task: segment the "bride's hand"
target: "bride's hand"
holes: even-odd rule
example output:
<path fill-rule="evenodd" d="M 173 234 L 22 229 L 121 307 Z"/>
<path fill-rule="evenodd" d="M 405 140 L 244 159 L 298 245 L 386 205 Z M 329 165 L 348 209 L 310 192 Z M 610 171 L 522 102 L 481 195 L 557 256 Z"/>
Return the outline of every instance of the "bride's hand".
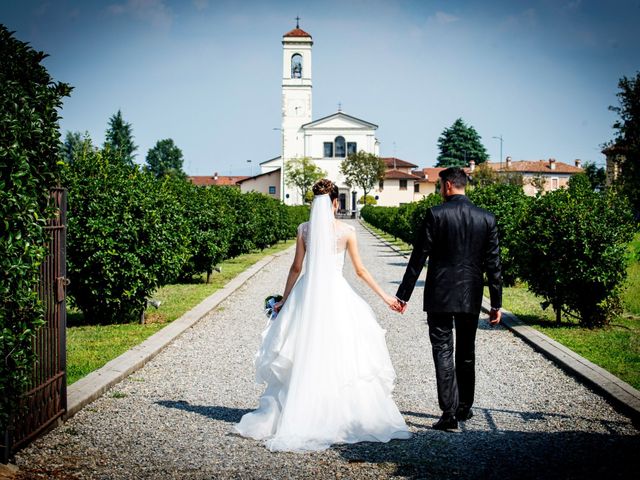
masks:
<path fill-rule="evenodd" d="M 382 298 L 383 298 L 384 302 L 390 307 L 392 307 L 396 302 L 396 298 L 393 296 L 389 295 L 385 293 Z"/>
<path fill-rule="evenodd" d="M 276 303 L 275 303 L 273 308 L 276 313 L 279 313 L 280 310 L 284 304 L 284 301 L 282 300 Z"/>

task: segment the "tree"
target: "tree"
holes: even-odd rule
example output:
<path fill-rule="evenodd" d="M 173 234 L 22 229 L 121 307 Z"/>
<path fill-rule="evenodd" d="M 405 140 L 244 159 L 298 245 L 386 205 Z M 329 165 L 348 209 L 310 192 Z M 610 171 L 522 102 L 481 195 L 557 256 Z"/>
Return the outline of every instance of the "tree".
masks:
<path fill-rule="evenodd" d="M 528 182 L 530 184 L 535 188 L 536 194 L 544 194 L 545 188 L 547 181 L 545 176 L 539 173 L 529 179 Z"/>
<path fill-rule="evenodd" d="M 91 150 L 65 167 L 65 184 L 69 190 L 67 256 L 70 295 L 89 321 L 97 323 L 114 323 L 140 320 L 148 299 L 157 288 L 175 280 L 188 259 L 190 242 L 189 218 L 182 211 L 180 198 L 174 187 L 175 179 L 168 177 L 157 179 L 140 171 L 136 166 L 127 165 L 106 155 L 102 151 Z"/>
<path fill-rule="evenodd" d="M 286 162 L 285 169 L 285 177 L 287 185 L 297 188 L 304 203 L 306 200 L 306 195 L 310 190 L 314 183 L 328 174 L 321 169 L 308 157 L 290 159 Z"/>
<path fill-rule="evenodd" d="M 585 162 L 583 169 L 591 185 L 594 190 L 603 190 L 605 186 L 606 180 L 606 173 L 603 167 L 598 168 L 594 162 Z"/>
<path fill-rule="evenodd" d="M 64 141 L 61 146 L 61 154 L 65 163 L 72 163 L 75 159 L 84 154 L 86 154 L 87 149 L 93 148 L 89 133 L 86 131 L 82 133 L 78 131 L 73 132 L 71 131 L 67 131 Z"/>
<path fill-rule="evenodd" d="M 146 170 L 150 172 L 158 178 L 168 175 L 180 177 L 185 177 L 185 173 L 182 169 L 183 165 L 183 155 L 181 150 L 174 143 L 173 139 L 164 139 L 156 142 L 155 146 L 148 151 L 146 158 L 147 165 Z"/>
<path fill-rule="evenodd" d="M 351 154 L 340 164 L 340 172 L 345 178 L 345 182 L 350 188 L 357 186 L 363 190 L 363 195 L 366 199 L 368 193 L 383 179 L 386 171 L 386 167 L 384 161 L 374 154 L 368 153 L 361 151 Z"/>
<path fill-rule="evenodd" d="M 473 187 L 482 187 L 494 184 L 500 184 L 517 185 L 522 187 L 523 183 L 523 176 L 521 173 L 512 171 L 503 171 L 499 173 L 488 165 L 487 163 L 483 163 L 478 166 L 475 169 L 471 174 L 472 182 Z"/>
<path fill-rule="evenodd" d="M 628 242 L 632 239 L 635 227 L 629 204 L 625 197 L 612 189 L 596 193 L 592 188 L 585 174 L 577 174 L 571 178 L 568 189 L 559 189 L 537 197 L 532 201 L 521 219 L 514 259 L 516 263 L 519 277 L 526 281 L 530 290 L 545 299 L 546 305 L 551 305 L 556 313 L 556 321 L 560 323 L 562 312 L 578 314 L 581 324 L 589 328 L 605 325 L 621 310 L 620 291 L 627 274 L 626 266 Z"/>
<path fill-rule="evenodd" d="M 637 72 L 635 78 L 628 78 L 624 75 L 619 81 L 618 86 L 620 90 L 617 94 L 620 104 L 619 106 L 609 106 L 610 110 L 617 113 L 620 118 L 613 124 L 613 128 L 617 130 L 616 145 L 625 151 L 626 158 L 621 166 L 621 174 L 617 180 L 622 191 L 629 199 L 636 213 L 640 212 L 640 72 Z"/>
<path fill-rule="evenodd" d="M 44 228 L 48 219 L 58 214 L 50 205 L 49 189 L 58 183 L 61 169 L 60 152 L 59 112 L 62 106 L 62 99 L 70 94 L 72 88 L 67 84 L 54 81 L 42 63 L 47 55 L 32 48 L 28 44 L 17 39 L 5 26 L 0 24 L 0 217 L 2 221 L 0 231 L 0 355 L 0 432 L 12 428 L 13 419 L 19 408 L 21 395 L 32 387 L 32 370 L 35 359 L 34 350 L 34 338 L 43 321 L 43 306 L 38 297 L 39 267 L 45 258 L 48 235 Z"/>
<path fill-rule="evenodd" d="M 478 165 L 488 160 L 488 155 L 485 148 L 481 142 L 481 138 L 473 126 L 469 126 L 459 117 L 450 128 L 446 128 L 438 139 L 438 146 L 440 153 L 437 159 L 436 167 L 451 167 L 453 166 L 466 167 L 471 159 Z"/>
<path fill-rule="evenodd" d="M 112 155 L 116 159 L 126 164 L 130 165 L 134 164 L 135 151 L 137 150 L 137 146 L 133 143 L 132 125 L 124 121 L 120 110 L 109 119 L 109 125 L 106 132 L 104 145 L 104 149 Z"/>
<path fill-rule="evenodd" d="M 506 285 L 510 286 L 514 284 L 518 275 L 515 257 L 519 256 L 519 247 L 518 236 L 522 227 L 523 217 L 532 198 L 525 195 L 522 185 L 513 184 L 504 182 L 499 182 L 469 189 L 468 197 L 476 206 L 486 209 L 495 215 L 498 231 L 503 281 Z"/>

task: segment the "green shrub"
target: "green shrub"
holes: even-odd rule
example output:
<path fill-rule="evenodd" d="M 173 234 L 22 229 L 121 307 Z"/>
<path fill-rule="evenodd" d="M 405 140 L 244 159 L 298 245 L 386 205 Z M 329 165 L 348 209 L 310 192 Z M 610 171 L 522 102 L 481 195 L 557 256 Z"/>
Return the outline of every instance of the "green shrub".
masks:
<path fill-rule="evenodd" d="M 418 202 L 415 203 L 415 207 L 412 212 L 410 221 L 411 225 L 411 235 L 408 242 L 414 246 L 418 230 L 422 225 L 426 216 L 427 211 L 431 208 L 442 203 L 442 196 L 438 193 L 432 193 Z"/>
<path fill-rule="evenodd" d="M 310 216 L 310 207 L 307 205 L 301 205 L 297 206 L 286 206 L 285 210 L 287 214 L 288 218 L 287 223 L 287 229 L 285 238 L 294 238 L 297 234 L 297 228 L 300 224 L 308 221 Z"/>
<path fill-rule="evenodd" d="M 529 202 L 533 200 L 531 196 L 527 198 L 521 185 L 504 183 L 493 183 L 481 187 L 477 187 L 469 190 L 468 195 L 471 201 L 477 206 L 487 210 L 495 215 L 498 229 L 503 280 L 506 285 L 514 285 L 518 275 L 515 257 L 518 253 L 519 243 L 518 234 Z"/>
<path fill-rule="evenodd" d="M 181 205 L 181 211 L 187 222 L 188 228 L 189 257 L 183 268 L 181 276 L 187 278 L 206 272 L 208 281 L 215 266 L 227 258 L 234 230 L 235 213 L 232 209 L 221 187 L 199 187 L 181 179 L 174 179 L 174 187 L 179 194 L 179 201 Z"/>
<path fill-rule="evenodd" d="M 54 82 L 41 62 L 47 55 L 34 50 L 25 43 L 14 38 L 4 25 L 0 25 L 0 138 L 0 216 L 2 223 L 0 239 L 0 359 L 0 431 L 6 428 L 18 405 L 19 398 L 29 385 L 34 358 L 33 339 L 37 330 L 43 323 L 43 311 L 36 292 L 39 276 L 39 267 L 46 255 L 44 227 L 48 218 L 55 213 L 48 205 L 50 188 L 56 185 L 59 172 L 58 157 L 60 142 L 58 109 L 62 103 L 62 98 L 69 95 L 71 88 L 66 84 Z"/>
<path fill-rule="evenodd" d="M 556 312 L 556 319 L 560 321 L 562 311 L 576 312 L 583 326 L 594 327 L 606 324 L 620 311 L 620 289 L 626 276 L 627 245 L 632 238 L 635 228 L 630 207 L 624 198 L 612 191 L 594 193 L 585 175 L 577 175 L 571 178 L 569 189 L 560 189 L 536 198 L 523 215 L 520 225 L 519 244 L 513 257 L 517 264 L 519 276 L 528 283 L 530 290 L 546 299 Z"/>
<path fill-rule="evenodd" d="M 384 207 L 367 205 L 361 209 L 360 214 L 363 219 L 375 227 L 387 232 L 391 234 L 390 227 L 397 212 L 397 207 Z"/>
<path fill-rule="evenodd" d="M 358 203 L 358 204 L 363 205 L 376 205 L 377 201 L 374 196 L 370 195 L 367 195 L 366 198 L 363 196 L 359 198 Z"/>
<path fill-rule="evenodd" d="M 150 174 L 141 172 L 137 167 L 112 161 L 94 149 L 86 149 L 84 155 L 65 167 L 65 177 L 69 190 L 68 231 L 68 271 L 71 282 L 69 294 L 91 323 L 116 323 L 133 321 L 139 319 L 146 305 L 146 300 L 156 288 L 176 279 L 188 257 L 189 250 L 188 227 L 170 178 L 156 179 Z"/>

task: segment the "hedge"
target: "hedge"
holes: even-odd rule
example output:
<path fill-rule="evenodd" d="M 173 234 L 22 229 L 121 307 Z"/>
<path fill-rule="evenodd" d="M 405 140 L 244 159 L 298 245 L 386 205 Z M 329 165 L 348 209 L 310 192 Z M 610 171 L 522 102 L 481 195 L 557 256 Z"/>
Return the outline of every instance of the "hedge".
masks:
<path fill-rule="evenodd" d="M 58 158 L 59 139 L 58 110 L 71 89 L 68 85 L 54 81 L 41 63 L 46 54 L 34 50 L 25 43 L 15 39 L 5 26 L 0 25 L 0 129 L 0 216 L 2 220 L 0 238 L 0 359 L 0 432 L 8 427 L 11 417 L 16 411 L 20 395 L 28 388 L 34 359 L 32 342 L 37 330 L 43 323 L 43 311 L 36 292 L 36 287 L 39 280 L 39 267 L 46 254 L 46 239 L 43 228 L 48 218 L 56 213 L 49 207 L 49 189 L 56 185 L 59 171 Z"/>
<path fill-rule="evenodd" d="M 86 143 L 85 148 L 65 167 L 65 184 L 69 190 L 68 231 L 68 273 L 70 280 L 69 297 L 83 311 L 86 323 L 115 323 L 136 321 L 142 316 L 147 300 L 159 286 L 205 273 L 208 280 L 215 266 L 225 259 L 258 249 L 262 249 L 295 235 L 298 222 L 308 219 L 308 209 L 293 208 L 265 195 L 253 192 L 244 194 L 234 187 L 200 187 L 174 176 L 157 177 L 134 166 L 126 165 Z"/>
<path fill-rule="evenodd" d="M 631 208 L 626 198 L 613 191 L 594 192 L 585 174 L 578 174 L 570 180 L 569 188 L 556 190 L 539 197 L 528 205 L 516 236 L 517 253 L 513 258 L 516 262 L 518 275 L 527 282 L 530 290 L 546 299 L 556 312 L 556 317 L 559 322 L 562 312 L 577 315 L 582 326 L 595 327 L 604 325 L 621 312 L 620 290 L 626 277 L 627 247 L 636 230 Z"/>
<path fill-rule="evenodd" d="M 628 203 L 614 191 L 594 192 L 583 175 L 576 175 L 571 179 L 569 188 L 557 190 L 535 198 L 525 196 L 521 186 L 499 183 L 468 188 L 468 196 L 475 204 L 494 213 L 498 225 L 504 282 L 511 285 L 519 278 L 527 282 L 530 289 L 544 298 L 556 311 L 559 319 L 562 311 L 577 316 L 583 325 L 591 327 L 605 325 L 620 309 L 619 292 L 626 275 L 626 249 L 637 227 Z M 366 206 L 361 211 L 362 218 L 373 225 L 409 243 L 415 243 L 415 233 L 422 224 L 426 210 L 439 203 L 437 196 L 432 195 L 419 202 L 398 207 L 384 207 Z"/>
<path fill-rule="evenodd" d="M 93 149 L 85 149 L 84 153 L 65 168 L 65 185 L 68 189 L 68 231 L 67 246 L 68 276 L 70 280 L 69 294 L 75 305 L 83 311 L 87 323 L 129 322 L 139 319 L 146 306 L 146 300 L 157 287 L 175 280 L 188 259 L 189 240 L 186 218 L 179 207 L 180 203 L 169 179 L 157 180 L 150 174 L 144 173 L 137 168 L 112 159 Z"/>

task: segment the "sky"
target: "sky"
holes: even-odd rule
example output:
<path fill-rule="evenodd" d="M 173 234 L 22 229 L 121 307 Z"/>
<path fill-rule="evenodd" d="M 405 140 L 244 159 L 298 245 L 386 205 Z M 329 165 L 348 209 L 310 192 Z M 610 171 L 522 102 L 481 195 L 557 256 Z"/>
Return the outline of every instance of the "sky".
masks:
<path fill-rule="evenodd" d="M 437 137 L 459 117 L 478 131 L 492 161 L 499 161 L 501 135 L 503 158 L 509 155 L 515 160 L 555 159 L 572 164 L 575 158 L 604 165 L 601 145 L 613 138 L 616 115 L 607 108 L 617 104 L 618 81 L 622 76 L 633 77 L 640 69 L 640 0 L 458 0 L 299 0 L 295 1 L 169 0 L 0 0 L 0 22 L 15 32 L 17 38 L 50 55 L 43 63 L 55 80 L 71 84 L 75 88 L 62 107 L 61 131 L 87 131 L 96 145 L 102 145 L 109 117 L 120 109 L 126 122 L 132 123 L 139 163 L 144 163 L 147 152 L 159 139 L 171 138 L 184 153 L 184 170 L 191 175 L 246 175 L 258 173 L 259 163 L 280 154 L 281 96 L 282 36 L 295 27 L 295 17 L 300 16 L 300 27 L 313 36 L 313 120 L 339 110 L 377 125 L 381 156 L 395 156 L 423 167 L 434 165 L 438 156 Z"/>

